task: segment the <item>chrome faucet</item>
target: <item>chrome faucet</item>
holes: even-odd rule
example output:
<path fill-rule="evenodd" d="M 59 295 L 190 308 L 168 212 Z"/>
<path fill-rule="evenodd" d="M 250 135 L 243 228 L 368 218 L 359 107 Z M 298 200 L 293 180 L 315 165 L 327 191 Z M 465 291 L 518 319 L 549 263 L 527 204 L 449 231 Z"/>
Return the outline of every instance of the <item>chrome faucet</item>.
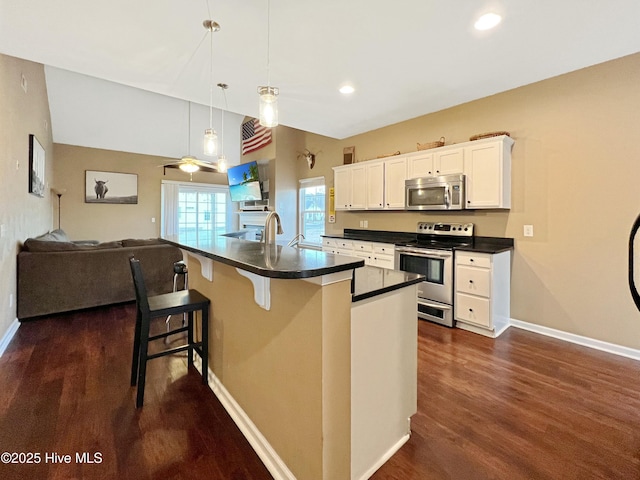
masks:
<path fill-rule="evenodd" d="M 277 224 L 277 229 L 276 234 L 284 234 L 283 230 L 281 226 L 281 221 L 279 215 L 275 211 L 271 211 L 267 216 L 265 221 L 265 225 L 264 232 L 262 239 L 264 240 L 265 246 L 275 242 L 275 236 L 271 239 L 271 223 L 275 217 Z"/>
<path fill-rule="evenodd" d="M 304 240 L 305 238 L 304 234 L 300 233 L 299 233 L 286 245 L 290 247 L 293 246 L 298 246 L 301 240 Z"/>

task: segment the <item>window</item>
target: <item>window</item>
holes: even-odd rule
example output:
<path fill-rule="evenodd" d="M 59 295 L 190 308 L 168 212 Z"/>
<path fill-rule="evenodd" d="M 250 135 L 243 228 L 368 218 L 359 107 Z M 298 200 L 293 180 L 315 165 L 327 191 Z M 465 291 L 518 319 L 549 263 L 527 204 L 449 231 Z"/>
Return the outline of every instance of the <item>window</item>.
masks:
<path fill-rule="evenodd" d="M 317 246 L 322 246 L 322 236 L 325 230 L 325 212 L 326 208 L 325 183 L 324 177 L 313 178 L 300 180 L 299 197 L 300 225 L 300 231 L 305 237 L 301 243 L 306 245 Z"/>
<path fill-rule="evenodd" d="M 231 220 L 231 204 L 227 186 L 200 184 L 185 184 L 165 181 L 162 185 L 162 221 L 161 232 L 162 236 L 172 236 L 177 235 L 179 241 L 194 243 L 206 243 L 216 236 L 230 231 Z"/>

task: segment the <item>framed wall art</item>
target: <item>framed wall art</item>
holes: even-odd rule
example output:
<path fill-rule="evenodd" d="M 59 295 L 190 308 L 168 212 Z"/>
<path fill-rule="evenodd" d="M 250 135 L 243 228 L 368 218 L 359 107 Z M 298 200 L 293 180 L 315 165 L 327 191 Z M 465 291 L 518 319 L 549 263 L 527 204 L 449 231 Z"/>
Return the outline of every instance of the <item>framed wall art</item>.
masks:
<path fill-rule="evenodd" d="M 110 172 L 87 170 L 85 173 L 85 203 L 129 204 L 138 204 L 138 178 L 137 174 Z"/>
<path fill-rule="evenodd" d="M 29 193 L 37 196 L 43 199 L 45 188 L 45 173 L 46 169 L 45 158 L 45 150 L 34 135 L 30 133 L 29 138 Z"/>

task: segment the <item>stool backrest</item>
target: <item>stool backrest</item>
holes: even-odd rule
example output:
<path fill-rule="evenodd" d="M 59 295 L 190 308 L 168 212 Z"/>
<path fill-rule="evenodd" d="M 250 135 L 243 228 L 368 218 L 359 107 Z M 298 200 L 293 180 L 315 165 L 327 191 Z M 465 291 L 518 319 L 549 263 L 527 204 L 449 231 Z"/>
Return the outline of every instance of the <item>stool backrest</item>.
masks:
<path fill-rule="evenodd" d="M 132 274 L 135 291 L 137 307 L 141 312 L 149 313 L 149 307 L 146 287 L 140 263 L 140 261 L 131 256 L 129 260 Z"/>

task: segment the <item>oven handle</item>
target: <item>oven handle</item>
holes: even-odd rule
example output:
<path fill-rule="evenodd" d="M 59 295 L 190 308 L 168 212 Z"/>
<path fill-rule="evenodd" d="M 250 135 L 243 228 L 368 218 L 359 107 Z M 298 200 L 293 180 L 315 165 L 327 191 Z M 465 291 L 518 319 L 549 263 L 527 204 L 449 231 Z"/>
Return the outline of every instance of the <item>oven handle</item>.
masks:
<path fill-rule="evenodd" d="M 403 248 L 396 248 L 396 252 L 401 253 L 410 253 L 420 257 L 433 258 L 437 258 L 445 259 L 453 257 L 451 253 L 435 253 L 432 251 L 426 251 L 423 249 L 406 248 L 402 247 Z"/>
<path fill-rule="evenodd" d="M 433 303 L 428 301 L 421 298 L 418 298 L 417 304 L 422 305 L 429 307 L 446 311 L 447 310 L 451 310 L 452 306 L 446 304 L 438 303 Z"/>

